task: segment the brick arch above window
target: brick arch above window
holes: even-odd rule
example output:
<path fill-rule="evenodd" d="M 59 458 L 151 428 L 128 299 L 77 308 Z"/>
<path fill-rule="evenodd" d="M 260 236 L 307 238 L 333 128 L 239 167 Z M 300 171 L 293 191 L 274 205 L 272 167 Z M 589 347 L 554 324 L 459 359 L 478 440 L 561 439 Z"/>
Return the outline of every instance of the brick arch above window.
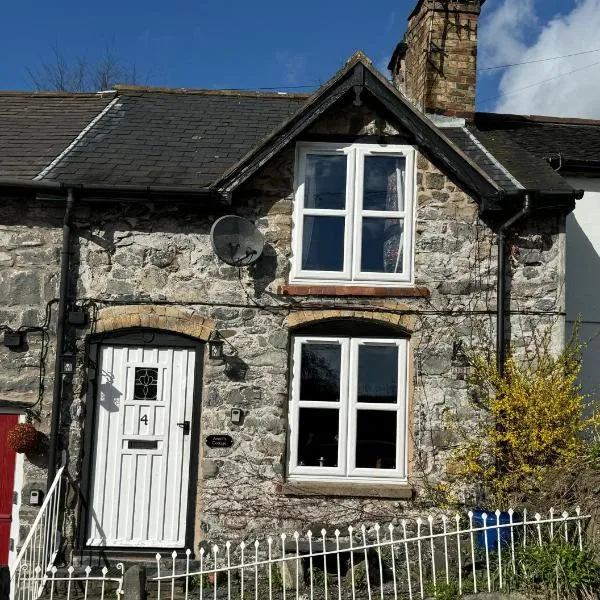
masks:
<path fill-rule="evenodd" d="M 415 321 L 414 316 L 404 313 L 409 307 L 404 304 L 399 303 L 392 308 L 387 308 L 384 310 L 358 310 L 336 309 L 305 310 L 291 313 L 287 318 L 287 324 L 290 329 L 297 329 L 305 326 L 323 322 L 346 320 L 356 320 L 400 328 L 407 333 L 414 331 Z"/>
<path fill-rule="evenodd" d="M 141 328 L 168 331 L 181 334 L 204 341 L 208 341 L 210 335 L 217 325 L 214 320 L 200 316 L 188 310 L 176 307 L 156 305 L 126 305 L 105 308 L 100 310 L 94 328 L 94 333 L 102 333 L 116 330 Z"/>

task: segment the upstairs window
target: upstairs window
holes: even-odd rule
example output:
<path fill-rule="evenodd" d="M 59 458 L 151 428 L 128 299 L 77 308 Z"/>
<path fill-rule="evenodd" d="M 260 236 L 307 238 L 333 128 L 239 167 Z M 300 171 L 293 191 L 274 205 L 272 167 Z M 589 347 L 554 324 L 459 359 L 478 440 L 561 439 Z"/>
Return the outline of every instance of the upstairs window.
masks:
<path fill-rule="evenodd" d="M 347 282 L 351 283 L 386 284 L 393 282 L 410 282 L 412 275 L 412 211 L 414 187 L 414 149 L 409 146 L 382 146 L 367 144 L 341 145 L 300 143 L 297 150 L 296 206 L 294 219 L 292 281 L 300 283 L 304 281 L 328 283 Z"/>

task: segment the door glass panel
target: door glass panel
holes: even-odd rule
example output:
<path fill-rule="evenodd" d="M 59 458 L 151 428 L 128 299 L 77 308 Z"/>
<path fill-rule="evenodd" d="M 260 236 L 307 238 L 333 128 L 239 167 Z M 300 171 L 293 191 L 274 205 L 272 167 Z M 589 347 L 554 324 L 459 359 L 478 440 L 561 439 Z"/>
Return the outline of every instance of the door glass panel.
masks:
<path fill-rule="evenodd" d="M 369 403 L 396 403 L 398 394 L 398 346 L 378 346 L 370 345 L 360 345 L 358 351 L 358 368 L 357 401 Z"/>
<path fill-rule="evenodd" d="M 346 181 L 347 159 L 346 155 L 321 155 L 309 154 L 306 161 L 305 195 L 304 208 L 329 209 L 344 209 L 346 204 Z"/>
<path fill-rule="evenodd" d="M 337 409 L 322 409 L 300 408 L 298 442 L 298 466 L 337 467 L 338 462 L 339 416 Z"/>
<path fill-rule="evenodd" d="M 405 157 L 378 156 L 365 156 L 364 163 L 363 210 L 394 211 L 404 211 L 404 198 L 406 163 Z"/>
<path fill-rule="evenodd" d="M 328 271 L 342 271 L 344 264 L 344 238 L 345 218 L 329 216 L 305 216 L 303 221 L 302 246 L 302 270 Z"/>
<path fill-rule="evenodd" d="M 401 273 L 403 269 L 404 219 L 392 219 L 372 217 L 364 217 L 362 221 L 361 272 L 388 273 Z"/>
<path fill-rule="evenodd" d="M 157 400 L 158 380 L 158 368 L 136 367 L 135 370 L 134 395 L 134 400 Z"/>
<path fill-rule="evenodd" d="M 396 469 L 396 454 L 397 412 L 366 410 L 357 410 L 357 425 L 355 459 L 356 468 Z"/>
<path fill-rule="evenodd" d="M 304 343 L 301 349 L 301 367 L 300 400 L 317 401 L 331 401 L 336 402 L 340 400 L 341 345 L 337 344 L 318 344 Z"/>

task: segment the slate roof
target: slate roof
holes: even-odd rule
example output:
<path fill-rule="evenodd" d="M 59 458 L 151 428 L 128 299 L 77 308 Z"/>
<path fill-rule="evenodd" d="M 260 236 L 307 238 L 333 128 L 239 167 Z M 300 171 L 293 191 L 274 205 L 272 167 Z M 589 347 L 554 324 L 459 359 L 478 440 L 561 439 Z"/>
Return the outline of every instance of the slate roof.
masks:
<path fill-rule="evenodd" d="M 114 93 L 96 94 L 69 94 L 0 92 L 0 176 L 31 179 L 37 175 L 62 152 L 69 146 L 78 135 L 108 104 L 114 96 Z"/>
<path fill-rule="evenodd" d="M 497 144 L 505 145 L 509 143 L 515 144 L 524 150 L 539 158 L 558 158 L 565 162 L 582 162 L 597 163 L 600 167 L 600 121 L 595 120 L 513 115 L 489 113 L 476 113 L 472 127 L 478 137 L 495 140 Z"/>
<path fill-rule="evenodd" d="M 448 128 L 444 130 L 445 134 L 473 160 L 486 170 L 491 177 L 506 191 L 515 191 L 519 189 L 538 190 L 547 193 L 568 193 L 572 188 L 548 163 L 543 156 L 536 155 L 520 145 L 503 131 L 481 131 L 473 123 L 459 128 Z"/>
<path fill-rule="evenodd" d="M 71 183 L 81 182 L 98 184 L 166 186 L 205 186 L 211 183 L 256 145 L 281 122 L 296 112 L 309 95 L 264 94 L 249 92 L 164 90 L 119 88 L 117 101 L 72 151 L 48 174 L 46 178 Z"/>
<path fill-rule="evenodd" d="M 443 129 L 444 135 L 463 151 L 466 155 L 483 169 L 500 187 L 506 191 L 516 191 L 522 188 L 510 173 L 499 164 L 476 140 L 465 127 L 448 127 Z"/>
<path fill-rule="evenodd" d="M 0 178 L 33 179 L 58 156 L 104 111 L 101 117 L 44 175 L 45 181 L 59 181 L 65 184 L 91 184 L 111 186 L 166 186 L 200 189 L 216 182 L 244 157 L 248 156 L 288 123 L 294 123 L 321 94 L 356 63 L 362 62 L 368 72 L 372 70 L 370 61 L 357 53 L 335 77 L 314 95 L 248 92 L 220 90 L 171 90 L 156 88 L 119 87 L 116 91 L 97 94 L 64 94 L 0 93 Z M 573 189 L 548 163 L 547 158 L 559 156 L 561 160 L 596 162 L 600 170 L 600 121 L 476 113 L 472 121 L 439 130 L 464 157 L 479 169 L 499 189 L 511 194 L 523 189 L 536 189 L 547 193 L 569 194 Z M 374 83 L 384 88 L 390 84 L 375 72 Z"/>

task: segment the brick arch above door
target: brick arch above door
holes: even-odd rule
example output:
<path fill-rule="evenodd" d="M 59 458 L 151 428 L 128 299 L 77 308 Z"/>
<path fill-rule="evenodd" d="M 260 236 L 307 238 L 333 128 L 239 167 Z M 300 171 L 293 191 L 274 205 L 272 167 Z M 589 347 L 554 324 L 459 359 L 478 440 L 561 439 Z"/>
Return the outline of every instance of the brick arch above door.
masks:
<path fill-rule="evenodd" d="M 155 305 L 122 305 L 100 309 L 94 327 L 94 333 L 102 333 L 124 329 L 141 328 L 168 331 L 185 335 L 203 341 L 208 341 L 210 334 L 215 330 L 216 322 L 209 318 L 198 315 L 187 309 L 169 306 Z"/>

